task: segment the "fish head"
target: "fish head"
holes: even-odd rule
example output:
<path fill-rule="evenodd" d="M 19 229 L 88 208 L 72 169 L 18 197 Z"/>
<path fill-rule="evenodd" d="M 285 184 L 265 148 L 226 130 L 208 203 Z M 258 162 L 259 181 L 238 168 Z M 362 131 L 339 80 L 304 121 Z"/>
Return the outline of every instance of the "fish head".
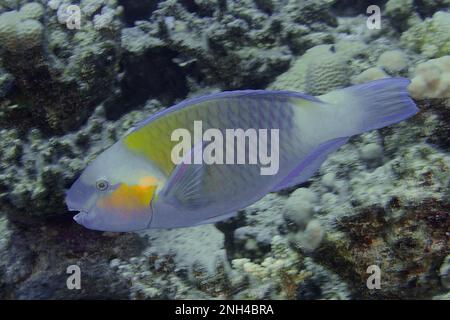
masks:
<path fill-rule="evenodd" d="M 160 182 L 154 169 L 148 163 L 125 150 L 120 141 L 102 153 L 89 165 L 85 169 L 68 191 L 66 197 L 67 206 L 70 211 L 80 211 L 73 219 L 85 227 L 93 230 L 122 232 L 142 230 L 149 226 L 152 218 L 152 210 L 150 204 L 155 195 Z"/>

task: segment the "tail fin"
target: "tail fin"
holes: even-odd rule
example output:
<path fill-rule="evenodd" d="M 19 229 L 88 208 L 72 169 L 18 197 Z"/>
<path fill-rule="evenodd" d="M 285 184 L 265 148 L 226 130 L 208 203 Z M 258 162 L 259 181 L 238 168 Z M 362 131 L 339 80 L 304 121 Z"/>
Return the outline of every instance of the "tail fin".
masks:
<path fill-rule="evenodd" d="M 338 136 L 349 136 L 384 127 L 404 120 L 416 114 L 419 110 L 409 95 L 407 88 L 410 82 L 407 78 L 388 78 L 372 81 L 364 84 L 356 85 L 342 89 L 333 91 L 317 98 L 332 105 L 336 108 L 333 112 L 335 119 L 341 122 Z"/>

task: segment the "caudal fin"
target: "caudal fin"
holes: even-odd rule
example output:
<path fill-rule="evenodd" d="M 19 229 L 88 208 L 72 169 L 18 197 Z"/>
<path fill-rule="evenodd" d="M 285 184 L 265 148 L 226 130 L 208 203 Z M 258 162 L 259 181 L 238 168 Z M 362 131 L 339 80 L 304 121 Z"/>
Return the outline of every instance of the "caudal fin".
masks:
<path fill-rule="evenodd" d="M 341 131 L 339 136 L 349 136 L 372 130 L 381 128 L 404 120 L 416 114 L 419 110 L 409 95 L 407 88 L 410 82 L 407 78 L 388 78 L 372 81 L 364 84 L 356 85 L 346 88 L 334 91 L 319 97 L 323 101 L 327 102 L 334 105 L 336 120 L 341 122 Z"/>

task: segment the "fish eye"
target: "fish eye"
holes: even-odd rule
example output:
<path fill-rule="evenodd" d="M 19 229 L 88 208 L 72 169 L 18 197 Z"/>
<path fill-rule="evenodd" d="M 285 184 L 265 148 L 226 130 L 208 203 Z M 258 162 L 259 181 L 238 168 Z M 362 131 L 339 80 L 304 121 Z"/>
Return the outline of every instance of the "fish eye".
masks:
<path fill-rule="evenodd" d="M 101 180 L 97 180 L 96 184 L 96 188 L 100 191 L 104 191 L 108 189 L 109 185 L 108 181 L 103 179 L 99 179 Z"/>

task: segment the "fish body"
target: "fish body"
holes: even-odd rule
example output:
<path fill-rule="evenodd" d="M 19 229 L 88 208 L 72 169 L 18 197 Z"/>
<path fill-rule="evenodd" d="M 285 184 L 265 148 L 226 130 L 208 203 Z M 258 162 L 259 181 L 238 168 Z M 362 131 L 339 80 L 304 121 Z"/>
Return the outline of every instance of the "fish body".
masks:
<path fill-rule="evenodd" d="M 87 228 L 110 231 L 131 231 L 149 228 L 163 228 L 186 227 L 223 220 L 263 197 L 267 193 L 296 185 L 308 180 L 330 153 L 336 150 L 353 135 L 383 127 L 410 117 L 418 111 L 407 92 L 408 79 L 394 78 L 380 80 L 331 92 L 318 97 L 287 91 L 246 90 L 219 93 L 185 101 L 150 117 L 100 155 L 89 165 L 67 193 L 67 203 L 70 210 L 81 211 L 74 219 Z M 260 143 L 256 148 L 247 142 L 243 148 L 237 147 L 235 135 L 223 140 L 224 159 L 231 154 L 225 162 L 208 164 L 191 160 L 203 152 L 220 136 L 226 138 L 230 129 L 239 129 L 246 132 L 266 133 L 265 145 Z M 173 161 L 173 151 L 179 142 L 173 139 L 173 133 L 181 127 L 193 137 L 191 149 L 182 156 L 183 161 L 177 163 Z M 260 148 L 278 156 L 276 170 L 270 174 L 261 174 L 267 166 L 259 156 Z M 196 123 L 201 123 L 201 131 L 220 133 L 207 141 L 196 132 Z M 243 141 L 251 142 L 250 136 L 244 137 Z"/>

